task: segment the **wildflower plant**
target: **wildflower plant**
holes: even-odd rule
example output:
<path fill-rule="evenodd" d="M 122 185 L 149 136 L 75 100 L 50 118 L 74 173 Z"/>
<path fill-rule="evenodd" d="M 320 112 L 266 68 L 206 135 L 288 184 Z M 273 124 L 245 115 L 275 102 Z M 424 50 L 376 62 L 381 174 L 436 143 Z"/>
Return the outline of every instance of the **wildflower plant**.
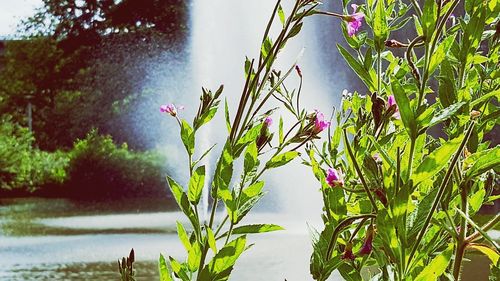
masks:
<path fill-rule="evenodd" d="M 188 156 L 190 181 L 186 189 L 169 176 L 168 183 L 171 191 L 181 210 L 191 223 L 188 227 L 177 221 L 177 233 L 187 252 L 186 259 L 182 261 L 171 257 L 160 256 L 159 264 L 161 280 L 227 280 L 237 260 L 249 246 L 245 235 L 281 230 L 280 226 L 272 224 L 241 225 L 242 220 L 264 195 L 262 176 L 266 171 L 286 165 L 299 155 L 298 149 L 317 137 L 329 124 L 324 118 L 322 113 L 316 111 L 310 114 L 299 105 L 302 80 L 302 74 L 299 67 L 294 65 L 284 73 L 273 68 L 276 58 L 287 42 L 300 32 L 305 17 L 312 15 L 318 2 L 308 0 L 294 1 L 294 5 L 287 17 L 279 1 L 275 6 L 263 37 L 259 59 L 245 60 L 245 82 L 238 106 L 232 119 L 227 101 L 225 103 L 225 119 L 228 135 L 215 167 L 214 175 L 209 175 L 203 160 L 211 152 L 213 147 L 203 152 L 196 149 L 196 133 L 203 126 L 211 121 L 219 108 L 223 86 L 214 92 L 203 88 L 198 111 L 191 124 L 183 118 L 177 107 L 171 104 L 161 106 L 160 111 L 176 119 L 180 127 L 180 135 Z M 283 119 L 280 118 L 276 135 L 272 126 L 276 108 L 269 108 L 272 99 L 282 103 L 296 120 L 295 124 L 285 131 Z M 205 220 L 200 215 L 200 201 L 205 184 L 210 186 L 211 205 L 209 218 Z M 284 84 L 286 79 L 295 72 L 300 80 L 299 89 L 290 92 Z M 281 24 L 281 30 L 275 39 L 271 39 L 270 32 L 272 24 Z M 243 162 L 243 167 L 239 177 L 235 176 L 237 164 Z M 218 220 L 221 212 L 223 219 Z"/>
<path fill-rule="evenodd" d="M 335 269 L 347 280 L 362 280 L 362 272 L 372 280 L 459 280 L 465 252 L 471 250 L 482 252 L 491 260 L 492 278 L 500 272 L 499 245 L 486 233 L 500 221 L 500 215 L 496 214 L 491 221 L 481 226 L 474 222 L 474 216 L 482 206 L 498 199 L 492 192 L 498 189 L 498 174 L 500 165 L 500 147 L 486 138 L 498 124 L 500 81 L 498 66 L 500 50 L 499 15 L 500 5 L 498 1 L 465 0 L 464 10 L 458 11 L 460 0 L 427 0 L 423 1 L 379 0 L 368 0 L 357 6 L 356 12 L 363 13 L 366 23 L 361 26 L 340 15 L 325 11 L 318 13 L 344 19 L 344 37 L 350 50 L 337 44 L 340 53 L 367 89 L 343 96 L 341 106 L 334 115 L 335 127 L 321 146 L 307 144 L 308 162 L 320 184 L 324 205 L 322 216 L 325 228 L 314 234 L 310 271 L 315 280 L 326 280 Z M 412 28 L 416 35 L 396 33 L 401 27 Z M 350 1 L 343 1 L 343 8 L 346 13 Z"/>

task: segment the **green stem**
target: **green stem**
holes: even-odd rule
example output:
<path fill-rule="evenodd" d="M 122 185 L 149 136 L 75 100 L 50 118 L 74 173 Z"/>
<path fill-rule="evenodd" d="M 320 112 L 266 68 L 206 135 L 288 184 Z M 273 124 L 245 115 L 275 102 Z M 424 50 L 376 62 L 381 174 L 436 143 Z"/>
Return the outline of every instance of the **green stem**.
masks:
<path fill-rule="evenodd" d="M 500 221 L 500 214 L 497 214 L 496 216 L 480 228 L 484 231 L 487 231 L 497 225 Z M 468 242 L 472 242 L 481 236 L 481 234 L 479 231 L 476 231 L 471 235 L 466 238 L 467 243 Z"/>
<path fill-rule="evenodd" d="M 378 210 L 376 203 L 370 191 L 367 183 L 358 164 L 355 156 L 353 153 L 351 148 L 347 137 L 347 133 L 346 129 L 343 130 L 344 134 L 344 141 L 349 155 L 352 161 L 358 176 L 360 179 L 367 195 L 372 205 L 374 211 L 377 212 Z"/>
<path fill-rule="evenodd" d="M 408 163 L 407 180 L 408 182 L 411 177 L 412 173 L 412 171 L 413 161 L 415 149 L 416 141 L 416 139 L 412 137 L 411 140 L 409 156 Z"/>
<path fill-rule="evenodd" d="M 411 262 L 422 239 L 427 230 L 434 213 L 436 210 L 446 189 L 449 180 L 452 174 L 454 167 L 457 163 L 461 153 L 472 133 L 474 126 L 475 122 L 472 122 L 467 130 L 466 134 L 453 158 L 449 167 L 439 187 L 438 192 L 434 200 L 431 208 L 424 222 L 423 226 L 418 235 L 415 243 L 411 250 L 407 264 L 407 270 L 410 268 Z"/>
<path fill-rule="evenodd" d="M 343 229 L 347 227 L 355 221 L 359 219 L 366 219 L 370 218 L 375 219 L 377 215 L 373 214 L 361 214 L 359 215 L 358 215 L 346 218 L 344 220 L 340 221 L 338 225 L 337 225 L 332 233 L 332 234 L 327 250 L 327 254 L 326 256 L 328 261 L 330 259 L 334 248 L 335 248 L 337 237 Z"/>
<path fill-rule="evenodd" d="M 461 265 L 464 257 L 465 249 L 467 244 L 466 240 L 467 226 L 467 220 L 462 216 L 460 223 L 460 231 L 458 237 L 453 268 L 453 275 L 455 280 L 459 280 L 460 276 Z M 461 205 L 461 209 L 464 214 L 468 217 L 468 203 L 467 188 L 468 188 L 467 184 L 460 185 Z"/>
<path fill-rule="evenodd" d="M 378 51 L 377 58 L 378 68 L 377 66 L 378 82 L 377 86 L 378 92 L 378 94 L 381 95 L 381 88 L 382 72 L 382 68 L 381 53 L 379 49 Z M 371 57 L 371 52 L 370 55 Z"/>

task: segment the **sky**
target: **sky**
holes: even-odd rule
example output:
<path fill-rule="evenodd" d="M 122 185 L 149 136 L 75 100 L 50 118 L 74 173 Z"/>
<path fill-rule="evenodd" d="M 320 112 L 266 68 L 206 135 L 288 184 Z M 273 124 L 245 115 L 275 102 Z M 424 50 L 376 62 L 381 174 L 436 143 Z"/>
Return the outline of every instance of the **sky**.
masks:
<path fill-rule="evenodd" d="M 0 0 L 0 37 L 6 37 L 13 34 L 16 30 L 16 26 L 20 21 L 22 19 L 34 14 L 35 8 L 41 6 L 43 0 Z"/>

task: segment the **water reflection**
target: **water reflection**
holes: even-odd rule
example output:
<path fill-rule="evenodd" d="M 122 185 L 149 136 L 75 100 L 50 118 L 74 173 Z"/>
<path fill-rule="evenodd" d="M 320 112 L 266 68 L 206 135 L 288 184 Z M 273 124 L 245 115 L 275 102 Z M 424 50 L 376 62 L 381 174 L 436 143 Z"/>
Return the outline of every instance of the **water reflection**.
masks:
<path fill-rule="evenodd" d="M 134 202 L 97 203 L 79 202 L 57 199 L 32 199 L 21 199 L 0 200 L 0 280 L 117 280 L 118 276 L 115 260 L 125 255 L 134 247 L 136 253 L 138 280 L 158 280 L 157 266 L 156 261 L 160 252 L 181 259 L 185 252 L 175 234 L 175 220 L 183 219 L 179 212 L 168 211 L 170 207 L 161 201 L 145 204 L 152 212 L 144 213 L 133 208 Z M 249 237 L 249 243 L 256 243 L 242 257 L 235 267 L 232 280 L 311 280 L 309 273 L 309 258 L 312 251 L 306 222 L 291 214 L 261 213 L 253 214 L 249 223 L 267 222 L 280 224 L 285 227 L 285 231 Z M 466 264 L 463 281 L 487 280 L 489 262 L 486 257 L 475 256 Z M 337 275 L 333 275 L 330 280 L 343 280 Z M 498 232 L 492 232 L 495 239 L 499 238 Z"/>

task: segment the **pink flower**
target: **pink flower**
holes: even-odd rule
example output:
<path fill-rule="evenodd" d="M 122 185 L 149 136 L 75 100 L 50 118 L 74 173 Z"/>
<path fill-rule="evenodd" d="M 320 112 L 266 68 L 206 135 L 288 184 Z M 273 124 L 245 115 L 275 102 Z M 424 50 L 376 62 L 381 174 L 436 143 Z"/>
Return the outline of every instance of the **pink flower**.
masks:
<path fill-rule="evenodd" d="M 333 187 L 340 186 L 340 187 L 344 185 L 344 182 L 342 173 L 333 168 L 329 168 L 327 172 L 327 175 L 326 180 L 329 186 Z"/>
<path fill-rule="evenodd" d="M 353 9 L 353 14 L 349 15 L 344 18 L 347 22 L 347 31 L 349 36 L 351 37 L 355 35 L 359 30 L 362 24 L 362 20 L 363 20 L 365 15 L 361 12 L 356 12 L 359 5 L 353 4 L 351 6 Z"/>
<path fill-rule="evenodd" d="M 391 116 L 394 117 L 396 119 L 400 119 L 400 113 L 397 105 L 396 102 L 394 95 L 390 95 L 388 98 L 387 107 L 387 109 L 389 109 L 393 106 L 395 107 L 394 114 Z"/>
<path fill-rule="evenodd" d="M 184 108 L 184 106 L 179 106 L 177 109 L 176 106 L 173 104 L 168 104 L 164 105 L 161 105 L 160 108 L 160 112 L 165 113 L 167 113 L 174 117 L 177 115 L 177 110 L 183 110 Z"/>
<path fill-rule="evenodd" d="M 273 121 L 271 117 L 269 116 L 267 116 L 264 121 L 264 123 L 266 127 L 270 127 L 272 125 Z"/>
<path fill-rule="evenodd" d="M 324 114 L 321 112 L 317 110 L 315 110 L 316 113 L 314 123 L 314 132 L 317 133 L 321 132 L 322 131 L 330 126 L 330 122 L 326 121 L 325 122 Z"/>

